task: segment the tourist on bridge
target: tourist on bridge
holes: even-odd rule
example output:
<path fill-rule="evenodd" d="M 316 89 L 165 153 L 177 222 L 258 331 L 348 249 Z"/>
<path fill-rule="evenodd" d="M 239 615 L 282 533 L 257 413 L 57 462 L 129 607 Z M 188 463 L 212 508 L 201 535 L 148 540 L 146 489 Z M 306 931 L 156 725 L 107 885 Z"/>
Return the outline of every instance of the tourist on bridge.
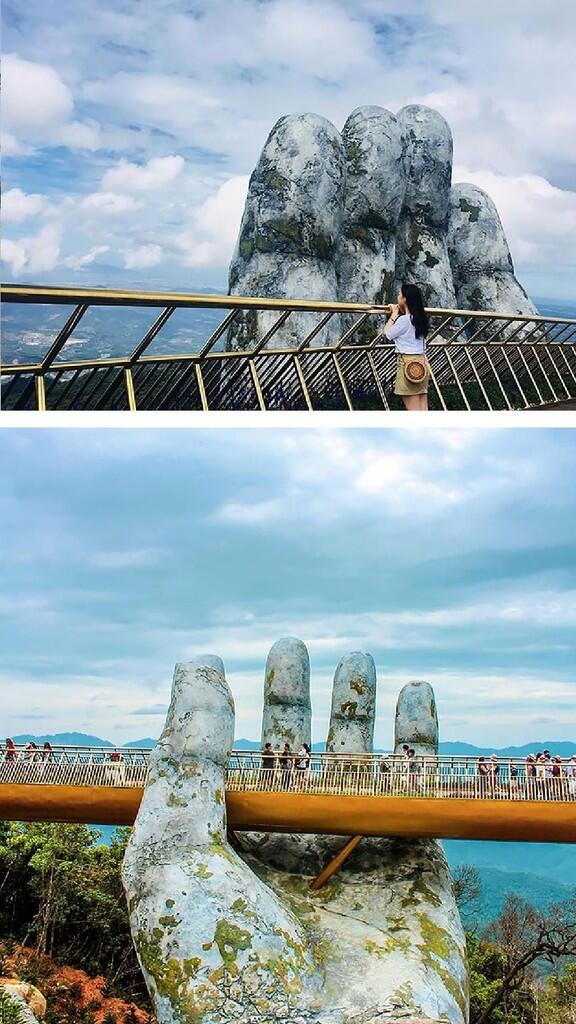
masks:
<path fill-rule="evenodd" d="M 295 777 L 296 787 L 298 788 L 303 785 L 305 774 L 310 767 L 311 757 L 311 753 L 309 745 L 303 741 L 297 753 L 294 767 L 295 769 Z"/>
<path fill-rule="evenodd" d="M 272 746 L 271 742 L 266 742 L 261 752 L 262 774 L 263 786 L 267 789 L 272 787 L 275 765 L 276 767 L 276 756 Z"/>
<path fill-rule="evenodd" d="M 576 799 L 576 755 L 573 755 L 567 764 L 565 769 L 568 786 L 568 791 L 570 795 Z"/>
<path fill-rule="evenodd" d="M 12 762 L 17 760 L 18 756 L 18 752 L 15 745 L 14 741 L 10 738 L 6 738 L 6 749 L 4 755 L 4 760 L 7 762 Z"/>
<path fill-rule="evenodd" d="M 290 745 L 287 741 L 284 745 L 283 750 L 279 753 L 278 763 L 281 770 L 281 784 L 283 788 L 289 788 L 290 784 L 291 773 L 293 765 L 293 758 Z"/>
<path fill-rule="evenodd" d="M 380 761 L 379 769 L 380 779 L 380 787 L 381 791 L 389 791 L 391 784 L 391 772 L 388 755 L 383 755 Z"/>
<path fill-rule="evenodd" d="M 425 340 L 429 330 L 429 323 L 420 289 L 415 284 L 402 284 L 396 303 L 391 305 L 389 318 L 382 332 L 387 339 L 394 342 L 398 358 L 394 393 L 402 397 L 407 411 L 426 411 L 428 407 L 427 397 L 430 375 L 430 369 L 425 353 Z"/>
<path fill-rule="evenodd" d="M 478 758 L 477 768 L 479 780 L 480 792 L 483 797 L 486 792 L 489 777 L 491 774 L 491 767 L 490 765 L 483 756 Z"/>

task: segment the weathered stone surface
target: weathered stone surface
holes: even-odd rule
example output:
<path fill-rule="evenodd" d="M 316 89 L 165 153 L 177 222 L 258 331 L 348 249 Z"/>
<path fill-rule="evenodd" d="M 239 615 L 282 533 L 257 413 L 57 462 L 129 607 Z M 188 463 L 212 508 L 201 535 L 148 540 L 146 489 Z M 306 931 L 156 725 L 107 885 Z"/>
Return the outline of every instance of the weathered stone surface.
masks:
<path fill-rule="evenodd" d="M 353 652 L 342 657 L 336 669 L 333 684 L 330 723 L 327 741 L 327 749 L 334 752 L 359 753 L 372 751 L 375 715 L 376 689 L 376 671 L 372 655 L 361 652 Z"/>
<path fill-rule="evenodd" d="M 462 1024 L 467 1021 L 467 989 L 464 938 L 452 892 L 450 875 L 440 844 L 426 841 L 364 839 L 337 875 L 323 889 L 311 894 L 308 884 L 345 843 L 342 837 L 238 834 L 234 849 L 227 843 L 224 795 L 224 765 L 233 734 L 233 704 L 219 659 L 207 657 L 176 668 L 172 700 L 162 738 L 152 756 L 148 782 L 122 870 L 134 940 L 160 1024 L 388 1024 L 417 1017 Z M 307 662 L 300 641 L 290 639 L 273 646 L 267 665 L 276 670 L 265 691 L 268 703 L 280 696 L 282 708 L 308 693 Z M 421 698 L 427 684 L 420 684 L 420 699 L 400 697 L 413 737 L 414 699 L 419 709 L 416 718 L 422 727 Z M 362 680 L 372 683 L 372 671 L 366 655 L 354 654 Z M 337 691 L 353 674 L 349 655 L 336 672 Z M 366 721 L 370 718 L 368 690 L 365 695 Z M 428 728 L 427 743 L 434 741 Z"/>
<path fill-rule="evenodd" d="M 487 308 L 494 311 L 533 313 L 534 307 L 514 277 L 507 244 L 493 204 L 480 199 L 482 192 L 464 184 L 451 191 L 452 139 L 449 125 L 439 113 L 422 105 L 407 105 L 396 116 L 380 106 L 360 106 L 348 117 L 341 136 L 330 122 L 311 113 L 281 118 L 271 132 L 251 180 L 237 247 L 230 266 L 229 293 L 320 300 L 383 303 L 393 300 L 402 281 L 419 285 L 429 306 Z M 277 312 L 242 314 L 227 336 L 228 348 L 250 349 L 278 319 Z M 297 346 L 319 321 L 321 315 L 294 313 L 269 343 L 269 347 Z M 317 344 L 335 343 L 356 319 L 348 314 L 334 317 L 313 342 Z M 377 325 L 366 323 L 354 336 L 354 340 L 370 340 Z M 473 208 L 470 215 L 461 199 Z"/>
<path fill-rule="evenodd" d="M 229 270 L 229 294 L 305 298 L 334 301 L 337 296 L 335 253 L 341 227 L 345 171 L 344 151 L 340 134 L 329 121 L 313 113 L 282 117 L 272 129 L 251 179 L 237 246 Z M 230 330 L 226 344 L 233 349 L 250 349 L 271 327 L 280 314 L 272 312 L 244 314 Z M 270 341 L 269 347 L 276 348 L 294 344 L 313 328 L 319 318 L 316 314 L 294 313 Z"/>
<path fill-rule="evenodd" d="M 346 157 L 346 181 L 343 220 L 337 258 L 338 296 L 341 301 L 385 303 L 393 298 L 395 269 L 396 231 L 406 189 L 405 142 L 402 130 L 394 114 L 379 106 L 364 106 L 356 109 L 347 120 L 341 133 Z M 345 328 L 351 323 L 351 318 L 343 318 Z"/>
<path fill-rule="evenodd" d="M 448 238 L 448 249 L 453 270 L 458 305 L 462 308 L 484 310 L 501 310 L 511 313 L 530 315 L 538 314 L 536 308 L 514 275 L 514 268 L 506 237 L 495 204 L 485 191 L 472 184 L 461 183 L 452 186 Z"/>
<path fill-rule="evenodd" d="M 401 753 L 402 745 L 407 744 L 414 749 L 417 754 L 436 754 L 438 747 L 438 725 L 436 705 L 433 689 L 428 682 L 416 680 L 405 685 L 402 689 L 397 700 L 395 722 L 395 753 Z"/>
<path fill-rule="evenodd" d="M 246 865 L 227 843 L 224 790 L 224 765 L 233 740 L 234 705 L 219 659 L 209 657 L 176 666 L 171 703 L 162 737 L 151 755 L 148 782 L 122 868 L 134 943 L 160 1024 L 224 1024 L 228 1021 L 278 1020 L 277 1007 L 309 1009 L 315 998 L 318 981 L 313 953 L 296 918 Z"/>
<path fill-rule="evenodd" d="M 407 185 L 398 231 L 396 258 L 396 279 L 399 286 L 404 281 L 417 284 L 422 290 L 427 305 L 455 308 L 455 296 L 452 273 L 447 250 L 447 237 L 452 167 L 452 137 L 449 125 L 438 112 L 421 105 L 409 105 L 398 111 L 398 121 L 405 133 L 407 154 Z"/>
<path fill-rule="evenodd" d="M 302 742 L 311 743 L 310 663 L 307 649 L 304 643 L 298 639 L 290 637 L 278 640 L 270 650 L 266 663 L 264 683 L 264 698 L 262 728 L 262 743 L 271 742 L 274 748 L 279 750 L 287 741 L 295 751 Z"/>

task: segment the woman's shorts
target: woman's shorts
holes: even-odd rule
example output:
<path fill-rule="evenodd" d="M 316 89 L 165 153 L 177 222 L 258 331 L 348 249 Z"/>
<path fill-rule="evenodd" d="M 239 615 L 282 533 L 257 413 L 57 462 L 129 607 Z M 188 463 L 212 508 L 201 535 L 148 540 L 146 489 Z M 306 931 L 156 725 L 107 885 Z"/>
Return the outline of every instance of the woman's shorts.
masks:
<path fill-rule="evenodd" d="M 428 361 L 424 355 L 407 356 L 399 353 L 397 361 L 397 368 L 394 391 L 395 394 L 400 396 L 426 394 L 429 386 L 430 374 Z M 426 375 L 422 381 L 418 383 L 411 383 L 406 377 L 404 373 L 404 360 L 409 359 L 416 359 L 423 362 L 426 368 Z"/>

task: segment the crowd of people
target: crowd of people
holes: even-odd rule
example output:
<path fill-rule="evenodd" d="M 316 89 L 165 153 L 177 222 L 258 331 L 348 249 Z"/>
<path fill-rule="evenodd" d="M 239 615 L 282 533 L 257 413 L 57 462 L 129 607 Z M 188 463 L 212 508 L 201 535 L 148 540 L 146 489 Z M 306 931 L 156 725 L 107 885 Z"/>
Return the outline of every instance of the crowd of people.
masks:
<path fill-rule="evenodd" d="M 400 754 L 383 754 L 368 762 L 347 760 L 345 755 L 332 756 L 329 752 L 320 755 L 313 765 L 310 746 L 304 742 L 295 752 L 287 741 L 282 748 L 275 750 L 271 742 L 266 742 L 260 751 L 260 765 L 264 787 L 302 788 L 302 780 L 311 769 L 319 773 L 338 769 L 343 774 L 357 774 L 370 766 L 376 771 L 379 782 L 378 788 L 383 792 L 392 791 L 398 776 L 407 783 L 404 788 L 416 792 L 424 787 L 424 776 L 430 785 L 456 794 L 460 785 L 470 788 L 470 784 L 482 796 L 505 792 L 511 795 L 538 799 L 576 799 L 576 755 L 564 759 L 547 750 L 527 755 L 525 759 L 504 759 L 495 754 L 477 759 L 439 758 L 432 755 L 418 755 L 415 749 L 404 743 Z"/>
<path fill-rule="evenodd" d="M 576 754 L 564 759 L 546 749 L 520 758 L 505 759 L 496 755 L 480 756 L 477 760 L 420 755 L 408 744 L 403 744 L 401 753 L 376 755 L 364 761 L 351 755 L 323 753 L 313 759 L 310 746 L 304 741 L 295 751 L 287 741 L 280 749 L 274 749 L 271 742 L 265 742 L 259 754 L 263 788 L 302 789 L 307 775 L 313 770 L 315 779 L 332 770 L 342 777 L 371 771 L 377 782 L 377 789 L 383 793 L 401 790 L 417 793 L 423 791 L 454 795 L 472 789 L 467 795 L 478 795 L 488 798 L 494 795 L 533 799 L 576 799 Z M 54 750 L 48 740 L 40 747 L 34 740 L 18 748 L 11 738 L 6 738 L 4 748 L 0 743 L 0 763 L 46 764 L 55 760 Z M 122 754 L 112 749 L 104 757 L 107 785 L 123 785 L 126 768 Z"/>

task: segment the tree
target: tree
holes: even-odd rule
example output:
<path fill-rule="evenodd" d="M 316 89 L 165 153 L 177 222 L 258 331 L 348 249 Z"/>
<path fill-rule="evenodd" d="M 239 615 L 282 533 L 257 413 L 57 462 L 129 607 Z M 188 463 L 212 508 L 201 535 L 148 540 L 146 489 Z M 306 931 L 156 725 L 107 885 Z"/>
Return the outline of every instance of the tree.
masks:
<path fill-rule="evenodd" d="M 527 970 L 539 961 L 545 961 L 554 965 L 564 957 L 576 957 L 576 891 L 570 900 L 551 905 L 547 910 L 538 910 L 514 894 L 508 894 L 499 917 L 486 931 L 486 939 L 497 947 L 502 957 L 502 977 L 496 990 L 475 1019 L 473 1024 L 494 1024 L 494 1012 L 511 991 L 517 988 L 525 979 Z"/>
<path fill-rule="evenodd" d="M 540 1005 L 542 1009 L 542 1020 L 549 1024 L 576 1024 L 576 962 L 567 965 L 562 974 L 549 977 L 540 995 Z"/>
<path fill-rule="evenodd" d="M 100 843 L 100 834 L 84 825 L 5 823 L 0 823 L 0 934 L 5 940 L 33 946 L 40 958 L 44 953 L 60 962 L 81 968 L 93 975 L 104 974 L 111 990 L 117 990 L 127 998 L 147 1002 L 145 987 L 131 940 L 124 894 L 120 877 L 120 866 L 130 829 L 117 830 L 109 847 Z"/>
<path fill-rule="evenodd" d="M 453 892 L 460 911 L 465 910 L 471 914 L 479 912 L 482 893 L 482 885 L 480 875 L 477 869 L 470 865 L 458 865 L 453 874 Z"/>

